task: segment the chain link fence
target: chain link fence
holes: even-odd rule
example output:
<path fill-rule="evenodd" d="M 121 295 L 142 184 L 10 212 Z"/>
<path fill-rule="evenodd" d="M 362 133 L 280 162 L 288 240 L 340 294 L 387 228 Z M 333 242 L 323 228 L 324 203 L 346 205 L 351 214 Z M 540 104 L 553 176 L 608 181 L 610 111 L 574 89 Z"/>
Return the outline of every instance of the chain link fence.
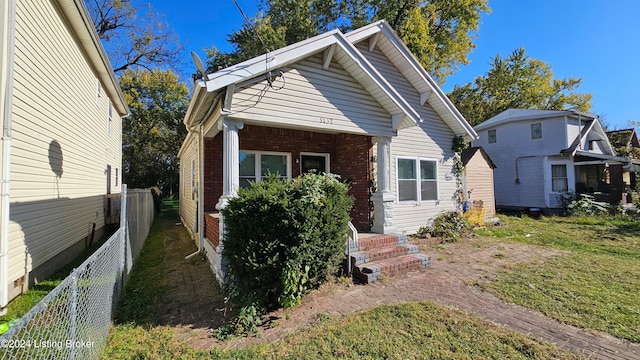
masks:
<path fill-rule="evenodd" d="M 128 190 L 124 184 L 118 210 L 121 215 L 120 227 L 102 246 L 77 268 L 61 283 L 4 334 L 0 336 L 0 358 L 5 359 L 97 359 L 105 345 L 116 304 L 127 274 L 138 255 L 148 234 L 154 218 L 154 200 L 150 190 Z"/>

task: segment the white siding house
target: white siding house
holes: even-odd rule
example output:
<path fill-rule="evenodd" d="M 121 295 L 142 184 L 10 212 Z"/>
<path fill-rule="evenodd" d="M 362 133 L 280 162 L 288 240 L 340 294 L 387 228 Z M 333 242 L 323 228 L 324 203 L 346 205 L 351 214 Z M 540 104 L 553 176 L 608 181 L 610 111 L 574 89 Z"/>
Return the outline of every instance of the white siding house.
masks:
<path fill-rule="evenodd" d="M 472 144 L 484 148 L 496 165 L 495 174 L 495 187 L 496 207 L 501 208 L 560 208 L 562 204 L 562 194 L 568 192 L 593 193 L 612 203 L 618 203 L 624 190 L 621 182 L 622 172 L 632 167 L 632 160 L 620 157 L 616 155 L 597 117 L 591 114 L 569 111 L 517 109 L 509 109 L 474 127 L 480 137 Z"/>
<path fill-rule="evenodd" d="M 2 128 L 2 206 L 0 210 L 0 306 L 4 306 L 34 282 L 50 275 L 84 250 L 94 224 L 96 240 L 104 231 L 109 209 L 105 194 L 120 192 L 122 167 L 121 119 L 128 111 L 121 91 L 82 0 L 33 0 L 27 1 L 7 0 L 0 7 L 1 28 L 0 33 L 0 62 L 1 66 L 0 109 Z"/>
<path fill-rule="evenodd" d="M 451 149 L 455 135 L 475 139 L 475 132 L 385 21 L 380 21 L 346 34 L 334 30 L 210 74 L 195 84 L 192 99 L 184 121 L 189 133 L 180 151 L 182 200 L 181 215 L 186 228 L 190 230 L 201 249 L 205 249 L 218 278 L 223 277 L 220 254 L 224 238 L 224 218 L 217 213 L 247 180 L 259 181 L 261 171 L 277 169 L 282 176 L 295 177 L 311 169 L 335 173 L 350 183 L 354 204 L 351 214 L 353 224 L 358 230 L 382 233 L 414 233 L 440 212 L 455 209 L 456 178 L 452 171 L 454 153 Z M 194 201 L 189 190 L 189 162 L 197 166 L 199 190 Z"/>

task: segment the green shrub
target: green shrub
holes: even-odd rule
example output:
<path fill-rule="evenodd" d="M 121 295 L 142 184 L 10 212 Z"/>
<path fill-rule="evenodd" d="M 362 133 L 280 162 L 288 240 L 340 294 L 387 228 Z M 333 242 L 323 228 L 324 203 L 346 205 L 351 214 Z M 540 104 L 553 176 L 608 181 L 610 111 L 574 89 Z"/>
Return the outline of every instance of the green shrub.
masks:
<path fill-rule="evenodd" d="M 352 200 L 347 194 L 348 188 L 333 175 L 307 174 L 293 180 L 283 180 L 275 176 L 271 176 L 247 189 L 240 189 L 237 197 L 232 199 L 222 212 L 225 225 L 226 235 L 223 254 L 227 261 L 227 270 L 230 280 L 228 286 L 233 303 L 243 306 L 255 305 L 259 308 L 272 309 L 282 306 L 295 306 L 307 289 L 316 287 L 337 271 L 343 257 L 348 228 L 349 216 Z"/>
<path fill-rule="evenodd" d="M 586 194 L 579 194 L 567 193 L 563 195 L 563 199 L 565 210 L 569 215 L 587 215 L 587 216 L 608 214 L 611 206 L 605 202 L 600 202 L 596 201 L 594 196 Z"/>
<path fill-rule="evenodd" d="M 434 218 L 432 223 L 429 228 L 430 235 L 436 237 L 440 237 L 443 242 L 453 242 L 459 240 L 468 235 L 472 228 L 463 216 L 461 212 L 455 211 L 448 211 L 439 214 Z"/>

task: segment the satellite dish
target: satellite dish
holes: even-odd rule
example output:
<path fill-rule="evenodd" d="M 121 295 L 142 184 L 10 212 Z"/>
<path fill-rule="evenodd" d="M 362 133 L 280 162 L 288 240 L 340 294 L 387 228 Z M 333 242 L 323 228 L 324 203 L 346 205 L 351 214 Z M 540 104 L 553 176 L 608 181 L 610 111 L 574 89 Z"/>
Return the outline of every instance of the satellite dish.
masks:
<path fill-rule="evenodd" d="M 191 55 L 198 71 L 202 77 L 202 80 L 206 83 L 207 78 L 205 70 L 202 62 L 198 55 L 193 51 L 191 51 Z"/>

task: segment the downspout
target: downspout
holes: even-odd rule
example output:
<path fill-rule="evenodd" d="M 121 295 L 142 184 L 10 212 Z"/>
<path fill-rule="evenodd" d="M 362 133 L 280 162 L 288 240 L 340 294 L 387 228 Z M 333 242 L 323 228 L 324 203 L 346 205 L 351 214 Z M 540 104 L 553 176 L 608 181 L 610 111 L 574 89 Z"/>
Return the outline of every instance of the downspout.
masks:
<path fill-rule="evenodd" d="M 4 308 L 8 303 L 8 287 L 9 283 L 8 276 L 8 267 L 9 233 L 8 229 L 10 217 L 10 175 L 12 116 L 13 82 L 14 75 L 15 31 L 15 22 L 16 0 L 8 0 L 0 11 L 2 12 L 7 11 L 6 16 L 6 20 L 7 28 L 0 30 L 1 37 L 0 42 L 6 42 L 6 46 L 1 50 L 6 54 L 4 59 L 0 59 L 0 67 L 5 76 L 3 76 L 5 80 L 4 84 L 0 84 L 0 94 L 4 89 L 4 98 L 0 99 L 3 103 L 2 120 L 2 151 L 1 188 L 0 192 L 1 196 L 0 205 L 0 308 Z"/>

